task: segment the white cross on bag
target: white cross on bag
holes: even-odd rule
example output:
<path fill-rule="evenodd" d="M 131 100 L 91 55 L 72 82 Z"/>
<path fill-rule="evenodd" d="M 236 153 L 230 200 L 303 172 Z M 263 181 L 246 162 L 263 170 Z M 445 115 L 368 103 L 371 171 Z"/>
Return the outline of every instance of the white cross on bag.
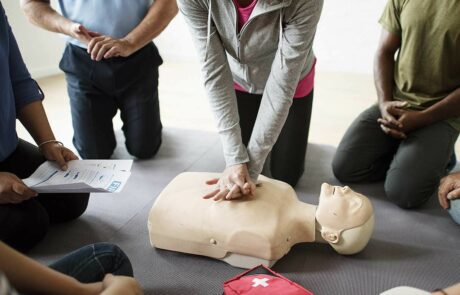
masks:
<path fill-rule="evenodd" d="M 258 279 L 260 278 L 255 278 L 252 280 L 253 284 L 252 287 L 257 287 L 259 286 L 266 287 L 270 285 L 266 282 L 270 279 L 266 278 Z"/>

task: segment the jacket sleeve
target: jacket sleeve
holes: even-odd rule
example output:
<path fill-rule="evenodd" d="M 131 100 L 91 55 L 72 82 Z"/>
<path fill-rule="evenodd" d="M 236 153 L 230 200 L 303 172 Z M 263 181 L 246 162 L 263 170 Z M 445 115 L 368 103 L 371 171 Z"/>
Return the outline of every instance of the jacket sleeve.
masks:
<path fill-rule="evenodd" d="M 264 91 L 259 111 L 248 147 L 249 159 L 249 171 L 253 180 L 257 180 L 258 176 L 261 172 L 266 159 L 277 139 L 287 118 L 296 88 L 298 84 L 303 66 L 307 61 L 307 57 L 312 54 L 312 47 L 318 21 L 322 10 L 323 0 L 310 0 L 298 1 L 291 2 L 295 5 L 293 14 L 283 22 L 283 28 L 281 40 L 273 62 L 271 67 L 271 71 Z M 280 17 L 284 16 L 282 11 Z"/>
<path fill-rule="evenodd" d="M 233 86 L 233 77 L 227 59 L 226 53 L 216 28 L 213 23 L 208 17 L 211 12 L 209 4 L 198 0 L 178 0 L 179 9 L 185 18 L 188 25 L 197 50 L 202 67 L 202 72 L 204 79 L 205 88 L 209 99 L 211 108 L 217 122 L 217 127 L 223 146 L 224 155 L 227 166 L 248 162 L 249 159 L 246 148 L 242 142 L 241 132 L 235 92 Z M 208 22 L 210 25 L 208 29 Z"/>
<path fill-rule="evenodd" d="M 7 22 L 8 30 L 8 48 L 9 54 L 8 56 L 10 77 L 15 100 L 16 109 L 19 110 L 26 105 L 34 101 L 41 100 L 45 97 L 44 96 L 36 81 L 32 79 L 19 51 L 18 45 L 9 24 Z"/>

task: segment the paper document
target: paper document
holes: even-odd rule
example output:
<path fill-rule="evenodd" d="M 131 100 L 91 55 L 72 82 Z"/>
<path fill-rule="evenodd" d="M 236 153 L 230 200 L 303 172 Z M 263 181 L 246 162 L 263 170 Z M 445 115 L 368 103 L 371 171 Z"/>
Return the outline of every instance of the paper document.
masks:
<path fill-rule="evenodd" d="M 28 178 L 23 180 L 26 185 L 39 193 L 79 193 L 102 192 L 108 192 L 115 193 L 121 191 L 129 178 L 131 173 L 132 160 L 75 160 L 67 163 L 68 167 L 67 171 L 62 171 L 55 162 L 46 161 Z"/>

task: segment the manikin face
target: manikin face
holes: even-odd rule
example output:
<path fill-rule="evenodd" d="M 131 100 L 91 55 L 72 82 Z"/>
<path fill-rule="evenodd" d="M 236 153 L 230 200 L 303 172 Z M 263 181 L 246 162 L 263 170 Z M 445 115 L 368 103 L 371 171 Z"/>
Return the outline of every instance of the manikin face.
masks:
<path fill-rule="evenodd" d="M 321 225 L 321 233 L 324 239 L 331 243 L 335 243 L 339 242 L 341 233 L 345 230 L 361 226 L 372 216 L 373 212 L 372 206 L 367 197 L 355 192 L 346 186 L 344 187 L 332 186 L 328 184 L 324 183 L 321 188 L 321 193 L 318 207 L 316 213 L 317 222 Z"/>

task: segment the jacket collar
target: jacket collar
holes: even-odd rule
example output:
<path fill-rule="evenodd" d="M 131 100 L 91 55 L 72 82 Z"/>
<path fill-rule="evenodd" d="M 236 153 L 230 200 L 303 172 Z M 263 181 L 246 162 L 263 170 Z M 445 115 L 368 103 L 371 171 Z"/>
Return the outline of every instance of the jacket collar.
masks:
<path fill-rule="evenodd" d="M 260 15 L 286 7 L 290 6 L 292 0 L 258 0 L 258 1 L 252 13 L 251 14 L 250 19 L 251 19 Z M 234 0 L 229 0 L 232 1 Z"/>
<path fill-rule="evenodd" d="M 266 13 L 286 7 L 290 6 L 292 1 L 293 0 L 258 0 L 258 1 L 250 17 L 251 18 L 255 17 L 262 14 Z M 233 0 L 226 0 L 233 5 L 234 5 Z M 223 1 L 221 0 L 216 0 L 219 1 Z"/>

